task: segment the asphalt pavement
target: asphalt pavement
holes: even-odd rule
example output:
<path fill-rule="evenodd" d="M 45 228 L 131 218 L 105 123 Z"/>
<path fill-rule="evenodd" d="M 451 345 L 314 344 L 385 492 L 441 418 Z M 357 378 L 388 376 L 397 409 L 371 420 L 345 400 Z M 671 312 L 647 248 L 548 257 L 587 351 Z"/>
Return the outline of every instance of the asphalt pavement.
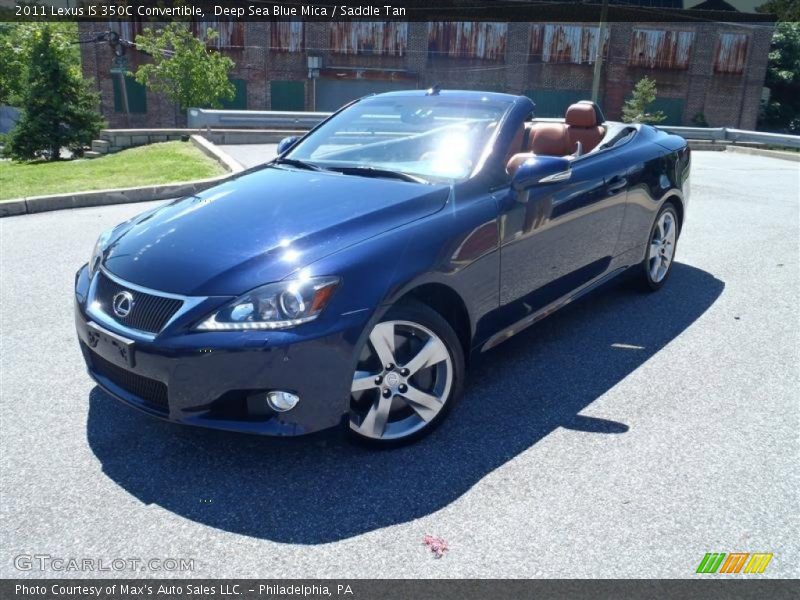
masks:
<path fill-rule="evenodd" d="M 241 145 L 222 145 L 218 147 L 224 151 L 242 165 L 248 168 L 264 163 L 276 156 L 277 144 L 243 144 Z"/>
<path fill-rule="evenodd" d="M 606 577 L 610 578 L 691 577 L 706 552 L 769 552 L 775 555 L 762 577 L 800 577 L 799 427 L 798 264 L 800 173 L 797 163 L 749 155 L 694 152 L 691 202 L 671 281 L 658 294 L 641 294 L 615 284 L 578 302 L 491 351 L 471 374 L 463 401 L 434 435 L 411 447 L 383 453 L 352 446 L 337 437 L 271 439 L 188 428 L 150 419 L 102 393 L 85 374 L 73 329 L 72 274 L 88 257 L 101 231 L 148 208 L 154 203 L 79 209 L 0 219 L 0 518 L 0 577 L 88 576 L 92 573 L 17 570 L 15 556 L 39 554 L 110 561 L 115 558 L 194 559 L 194 572 L 108 571 L 101 576 L 296 577 Z M 426 533 L 445 539 L 450 551 L 439 561 L 421 542 Z"/>

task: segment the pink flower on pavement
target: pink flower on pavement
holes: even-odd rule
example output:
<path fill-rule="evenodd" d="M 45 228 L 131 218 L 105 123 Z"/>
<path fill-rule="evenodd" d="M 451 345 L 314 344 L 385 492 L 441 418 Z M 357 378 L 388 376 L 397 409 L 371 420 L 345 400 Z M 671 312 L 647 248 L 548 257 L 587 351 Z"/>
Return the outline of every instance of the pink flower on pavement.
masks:
<path fill-rule="evenodd" d="M 427 546 L 434 554 L 437 559 L 443 557 L 445 552 L 450 551 L 447 542 L 441 538 L 430 535 L 425 535 L 423 538 L 423 545 Z"/>

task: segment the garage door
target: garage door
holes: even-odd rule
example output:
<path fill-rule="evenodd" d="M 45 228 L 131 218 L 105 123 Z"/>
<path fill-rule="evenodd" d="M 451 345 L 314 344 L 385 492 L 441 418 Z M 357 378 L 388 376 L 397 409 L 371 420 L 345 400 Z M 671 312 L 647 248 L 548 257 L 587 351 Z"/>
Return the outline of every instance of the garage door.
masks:
<path fill-rule="evenodd" d="M 316 111 L 335 111 L 343 105 L 353 100 L 369 94 L 400 90 L 411 89 L 415 88 L 415 84 L 411 82 L 398 82 L 378 80 L 343 80 L 319 78 L 316 83 Z"/>
<path fill-rule="evenodd" d="M 234 87 L 235 94 L 232 100 L 226 100 L 221 103 L 223 109 L 236 110 L 247 110 L 247 82 L 243 79 L 230 79 L 230 81 Z"/>
<path fill-rule="evenodd" d="M 683 124 L 683 120 L 684 100 L 672 98 L 656 98 L 646 109 L 653 112 L 662 111 L 665 115 L 665 120 L 658 124 L 665 125 L 672 125 L 679 126 Z"/>
<path fill-rule="evenodd" d="M 305 110 L 305 81 L 271 81 L 270 85 L 271 95 L 271 109 L 281 111 L 301 111 Z"/>

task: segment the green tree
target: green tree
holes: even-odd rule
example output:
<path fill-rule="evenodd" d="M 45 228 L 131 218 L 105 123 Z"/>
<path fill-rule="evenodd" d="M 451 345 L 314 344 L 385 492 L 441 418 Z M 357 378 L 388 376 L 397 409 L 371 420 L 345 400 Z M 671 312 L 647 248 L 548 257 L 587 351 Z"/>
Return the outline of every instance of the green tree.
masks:
<path fill-rule="evenodd" d="M 44 25 L 33 32 L 28 59 L 25 69 L 25 85 L 21 95 L 22 117 L 10 134 L 7 151 L 15 160 L 30 160 L 42 157 L 57 161 L 63 146 L 80 155 L 84 146 L 88 145 L 105 124 L 96 109 L 99 103 L 99 95 L 90 90 L 89 83 L 81 78 L 80 73 L 70 62 L 65 50 L 56 43 L 50 25 Z"/>
<path fill-rule="evenodd" d="M 774 14 L 782 21 L 800 21 L 800 2 L 797 0 L 769 0 L 755 9 L 757 12 Z"/>
<path fill-rule="evenodd" d="M 155 30 L 147 28 L 136 39 L 137 48 L 151 55 L 152 62 L 139 66 L 135 74 L 135 79 L 155 92 L 164 94 L 182 110 L 190 107 L 207 108 L 220 108 L 222 100 L 232 100 L 236 90 L 227 75 L 234 64 L 231 59 L 207 48 L 206 43 L 219 36 L 214 30 L 209 28 L 203 41 L 193 35 L 186 24 L 174 22 L 161 29 Z"/>
<path fill-rule="evenodd" d="M 30 23 L 14 22 L 0 22 L 0 94 L 0 104 L 16 106 L 20 104 L 27 80 L 27 73 L 32 45 L 44 27 L 49 27 L 52 44 L 57 47 L 62 58 L 69 67 L 77 71 L 80 67 L 80 59 L 79 48 L 76 42 L 78 38 L 77 22 Z"/>
<path fill-rule="evenodd" d="M 2 22 L 0 26 L 0 63 L 1 67 L 0 72 L 0 105 L 7 105 L 14 104 L 15 97 L 22 88 L 21 81 L 21 73 L 23 62 L 22 58 L 23 52 L 18 43 L 14 23 Z"/>
<path fill-rule="evenodd" d="M 622 118 L 624 122 L 631 123 L 646 123 L 655 124 L 663 121 L 666 117 L 663 112 L 659 111 L 653 112 L 648 112 L 647 109 L 656 98 L 657 93 L 656 81 L 646 76 L 635 84 L 631 97 L 626 100 L 622 110 Z"/>
<path fill-rule="evenodd" d="M 769 57 L 765 84 L 770 90 L 770 99 L 762 108 L 759 123 L 760 128 L 793 133 L 800 133 L 800 22 L 779 22 L 773 35 Z"/>

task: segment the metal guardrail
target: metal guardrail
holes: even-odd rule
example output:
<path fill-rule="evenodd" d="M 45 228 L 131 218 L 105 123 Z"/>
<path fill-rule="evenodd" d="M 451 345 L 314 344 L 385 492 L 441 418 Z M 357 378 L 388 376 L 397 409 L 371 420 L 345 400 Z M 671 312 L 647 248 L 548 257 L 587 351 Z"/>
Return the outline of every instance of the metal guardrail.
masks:
<path fill-rule="evenodd" d="M 298 129 L 310 129 L 332 114 L 325 112 L 254 111 L 239 110 L 188 109 L 188 127 L 194 129 L 259 128 Z M 668 126 L 656 126 L 657 128 L 691 140 L 699 140 L 717 142 L 736 142 L 755 143 L 792 148 L 800 148 L 800 136 L 769 133 L 726 128 L 715 128 Z M 559 121 L 559 119 L 539 119 L 543 121 Z"/>
<path fill-rule="evenodd" d="M 189 128 L 195 129 L 258 128 L 310 129 L 332 114 L 326 112 L 282 111 L 217 110 L 189 108 L 187 112 Z"/>
<path fill-rule="evenodd" d="M 800 136 L 752 131 L 728 128 L 713 128 L 666 126 L 656 126 L 660 129 L 691 140 L 703 140 L 725 142 L 731 142 L 758 143 L 766 145 L 794 148 L 800 148 Z"/>

